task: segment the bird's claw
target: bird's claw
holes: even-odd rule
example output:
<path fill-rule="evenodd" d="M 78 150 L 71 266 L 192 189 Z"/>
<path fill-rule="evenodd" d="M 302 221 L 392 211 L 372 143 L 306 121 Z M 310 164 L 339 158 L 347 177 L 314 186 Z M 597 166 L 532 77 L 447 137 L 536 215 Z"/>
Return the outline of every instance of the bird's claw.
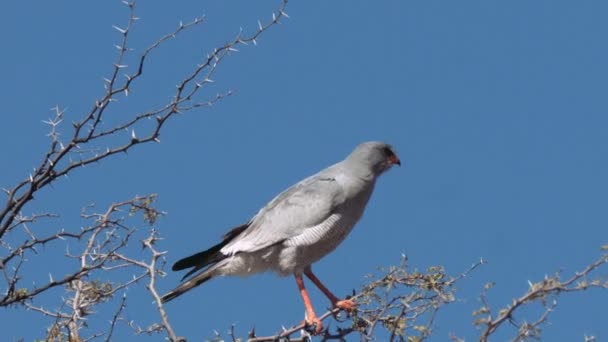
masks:
<path fill-rule="evenodd" d="M 344 300 L 340 300 L 335 303 L 334 302 L 334 307 L 335 307 L 348 312 L 352 312 L 352 311 L 356 310 L 357 304 L 353 301 L 350 299 L 346 299 Z"/>
<path fill-rule="evenodd" d="M 339 300 L 333 303 L 333 307 L 341 310 L 346 312 L 346 317 L 350 317 L 352 312 L 356 311 L 357 305 L 355 302 L 349 299 L 344 299 L 346 300 Z M 345 320 L 346 319 L 340 319 L 340 311 L 335 311 L 332 316 L 338 321 L 341 322 Z"/>
<path fill-rule="evenodd" d="M 305 320 L 304 324 L 305 322 L 304 330 L 314 335 L 316 335 L 320 334 L 323 330 L 323 324 L 319 318 L 317 317 L 313 317 L 313 318 Z"/>

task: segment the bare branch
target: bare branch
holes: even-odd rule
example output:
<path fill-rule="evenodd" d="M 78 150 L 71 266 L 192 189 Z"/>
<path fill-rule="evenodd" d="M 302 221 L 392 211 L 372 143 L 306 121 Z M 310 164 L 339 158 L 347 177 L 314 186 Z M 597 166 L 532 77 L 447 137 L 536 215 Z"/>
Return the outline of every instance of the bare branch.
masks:
<path fill-rule="evenodd" d="M 178 83 L 173 98 L 166 104 L 156 109 L 133 115 L 123 123 L 103 130 L 101 124 L 106 111 L 120 94 L 128 94 L 135 81 L 143 75 L 147 58 L 167 41 L 174 39 L 183 32 L 204 22 L 203 17 L 196 18 L 189 23 L 182 23 L 172 32 L 163 36 L 149 46 L 142 54 L 134 71 L 128 74 L 122 82 L 117 76 L 130 68 L 123 63 L 129 50 L 128 46 L 131 30 L 137 19 L 135 15 L 135 1 L 125 2 L 129 9 L 129 15 L 126 26 L 114 26 L 121 36 L 121 41 L 118 45 L 118 55 L 113 65 L 112 73 L 105 81 L 104 94 L 96 100 L 90 111 L 78 121 L 72 124 L 72 133 L 69 141 L 62 143 L 59 137 L 58 127 L 63 122 L 64 111 L 55 107 L 55 117 L 45 122 L 50 126 L 51 145 L 39 165 L 30 176 L 13 187 L 5 190 L 8 198 L 4 207 L 0 212 L 0 239 L 9 230 L 15 227 L 15 219 L 27 203 L 33 199 L 35 193 L 59 178 L 68 174 L 74 170 L 103 160 L 114 155 L 128 151 L 137 145 L 152 142 L 158 142 L 161 130 L 166 122 L 176 114 L 211 105 L 233 93 L 228 91 L 203 101 L 197 100 L 196 97 L 204 86 L 213 82 L 212 77 L 224 58 L 237 51 L 238 46 L 254 42 L 265 32 L 286 16 L 285 11 L 287 0 L 282 0 L 278 10 L 274 12 L 272 20 L 258 28 L 252 35 L 244 36 L 241 32 L 229 42 L 212 50 L 200 63 L 193 67 L 192 71 Z M 119 132 L 126 130 L 134 132 L 137 125 L 145 119 L 155 118 L 155 125 L 150 129 L 140 128 L 144 133 L 112 146 L 107 146 L 103 153 L 96 152 L 89 155 L 78 153 L 103 137 L 114 136 Z M 70 156 L 76 157 L 73 161 Z"/>
<path fill-rule="evenodd" d="M 535 283 L 529 282 L 530 286 L 528 292 L 520 297 L 513 300 L 513 303 L 500 310 L 495 317 L 489 308 L 485 292 L 481 294 L 482 308 L 474 312 L 474 316 L 479 317 L 475 321 L 475 325 L 485 326 L 480 336 L 480 341 L 488 341 L 491 335 L 501 326 L 506 322 L 510 322 L 517 327 L 518 331 L 512 341 L 523 341 L 527 340 L 531 337 L 540 336 L 540 326 L 547 321 L 549 314 L 554 310 L 557 305 L 557 301 L 551 298 L 565 292 L 580 292 L 592 288 L 608 288 L 608 283 L 597 279 L 589 281 L 587 278 L 592 272 L 602 265 L 608 262 L 608 255 L 604 255 L 566 280 L 562 281 L 559 273 L 552 276 L 547 276 L 541 281 Z M 542 315 L 532 323 L 526 322 L 519 324 L 515 322 L 514 313 L 528 304 L 539 303 L 546 307 Z M 486 285 L 486 291 L 493 287 L 490 285 Z"/>

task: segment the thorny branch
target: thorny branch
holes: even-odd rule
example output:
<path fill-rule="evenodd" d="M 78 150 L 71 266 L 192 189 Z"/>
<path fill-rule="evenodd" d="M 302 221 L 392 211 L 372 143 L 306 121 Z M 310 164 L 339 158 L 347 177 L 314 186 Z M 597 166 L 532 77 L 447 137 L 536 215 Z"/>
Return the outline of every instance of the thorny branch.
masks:
<path fill-rule="evenodd" d="M 506 322 L 510 323 L 518 330 L 512 341 L 526 341 L 530 339 L 538 339 L 541 335 L 541 325 L 547 322 L 549 315 L 557 306 L 556 298 L 560 293 L 585 291 L 590 288 L 608 288 L 608 281 L 599 279 L 587 280 L 593 271 L 608 262 L 608 254 L 606 254 L 565 280 L 561 280 L 560 272 L 552 276 L 547 276 L 542 280 L 535 283 L 529 282 L 530 289 L 519 298 L 514 299 L 512 303 L 503 308 L 495 315 L 491 312 L 486 293 L 494 284 L 486 284 L 484 292 L 479 296 L 483 306 L 472 314 L 476 317 L 480 317 L 475 320 L 474 324 L 483 328 L 479 340 L 484 342 L 488 340 L 493 333 Z M 515 318 L 515 313 L 523 307 L 534 303 L 538 303 L 545 307 L 544 312 L 533 322 L 524 321 L 519 324 Z"/>
<path fill-rule="evenodd" d="M 110 205 L 104 213 L 82 213 L 83 218 L 94 220 L 94 224 L 83 229 L 79 239 L 84 242 L 76 245 L 83 249 L 75 254 L 67 253 L 66 257 L 77 261 L 76 269 L 62 279 L 49 281 L 46 285 L 32 290 L 22 289 L 8 293 L 2 300 L 2 305 L 22 305 L 31 310 L 55 319 L 55 322 L 47 332 L 47 339 L 60 339 L 61 335 L 70 341 L 82 341 L 97 337 L 105 336 L 110 339 L 118 323 L 123 320 L 122 313 L 125 308 L 127 299 L 124 293 L 125 288 L 138 283 L 144 278 L 148 278 L 152 284 L 158 274 L 164 274 L 156 262 L 164 254 L 156 251 L 152 245 L 156 239 L 156 231 L 152 228 L 144 244 L 145 248 L 153 252 L 151 260 L 148 264 L 141 261 L 135 262 L 124 254 L 133 236 L 137 229 L 128 227 L 125 222 L 127 218 L 139 213 L 148 224 L 153 225 L 158 217 L 164 214 L 151 207 L 156 195 L 149 195 Z M 97 332 L 86 338 L 81 337 L 83 328 L 87 326 L 87 317 L 94 313 L 96 307 L 108 302 L 119 292 L 123 292 L 119 307 L 114 314 L 107 332 Z M 62 285 L 66 289 L 68 294 L 59 309 L 47 309 L 35 303 L 35 298 L 46 289 Z M 108 272 L 127 268 L 131 269 L 128 279 L 120 280 L 120 275 L 108 276 Z M 171 337 L 172 329 L 166 320 L 162 325 Z M 18 281 L 18 277 L 6 280 L 14 285 Z M 136 272 L 144 264 L 143 272 Z M 111 278 L 112 281 L 97 280 Z"/>
<path fill-rule="evenodd" d="M 465 272 L 457 276 L 450 276 L 445 273 L 442 267 L 431 267 L 423 273 L 417 271 L 409 272 L 407 263 L 407 259 L 404 255 L 400 265 L 381 270 L 382 274 L 379 278 L 370 275 L 370 282 L 362 288 L 360 293 L 354 294 L 350 298 L 358 304 L 356 311 L 349 313 L 346 320 L 339 317 L 339 309 L 330 309 L 318 318 L 322 320 L 332 317 L 344 325 L 336 328 L 334 333 L 327 329 L 320 336 L 320 341 L 346 341 L 346 336 L 357 333 L 362 341 L 373 340 L 378 327 L 384 329 L 389 335 L 389 341 L 404 341 L 413 342 L 425 340 L 432 333 L 432 327 L 436 314 L 440 308 L 454 300 L 455 283 L 465 277 L 476 268 L 483 264 L 483 259 L 474 264 Z M 301 323 L 271 336 L 257 337 L 253 331 L 249 335 L 248 342 L 297 341 L 307 341 L 308 335 L 305 331 L 306 325 Z M 298 339 L 291 336 L 298 332 L 303 332 L 303 336 Z"/>
<path fill-rule="evenodd" d="M 232 95 L 230 91 L 216 95 L 208 100 L 198 100 L 197 96 L 204 86 L 213 82 L 212 77 L 222 61 L 230 54 L 236 52 L 239 45 L 255 44 L 261 35 L 287 15 L 284 10 L 288 0 L 282 0 L 281 6 L 272 14 L 272 20 L 265 24 L 260 23 L 258 28 L 252 35 L 245 35 L 242 31 L 234 38 L 225 44 L 213 49 L 190 73 L 178 83 L 175 94 L 169 102 L 158 108 L 133 115 L 130 119 L 109 128 L 104 128 L 102 124 L 106 113 L 118 99 L 118 95 L 123 94 L 128 95 L 135 82 L 143 75 L 147 58 L 167 41 L 175 38 L 185 30 L 204 22 L 202 16 L 184 24 L 182 22 L 174 31 L 160 38 L 141 54 L 135 70 L 128 72 L 130 66 L 123 64 L 130 50 L 128 46 L 131 30 L 138 18 L 135 15 L 135 1 L 125 2 L 131 12 L 125 28 L 113 26 L 121 35 L 121 42 L 117 47 L 119 51 L 110 77 L 105 80 L 105 90 L 101 97 L 96 100 L 90 111 L 79 120 L 72 123 L 71 139 L 63 142 L 58 129 L 64 119 L 64 112 L 57 107 L 53 118 L 46 121 L 50 128 L 50 147 L 33 173 L 12 188 L 4 190 L 8 198 L 4 207 L 0 212 L 0 239 L 12 228 L 16 226 L 15 221 L 26 204 L 32 200 L 35 193 L 59 178 L 68 174 L 73 170 L 105 159 L 119 153 L 126 152 L 137 145 L 152 142 L 158 142 L 161 130 L 165 123 L 176 114 L 187 112 L 196 108 L 210 106 L 227 96 Z M 103 137 L 112 136 L 127 129 L 132 135 L 121 144 L 106 147 L 104 153 L 91 149 L 89 154 L 79 153 Z M 134 131 L 138 124 L 149 118 L 155 119 L 155 125 L 145 134 L 139 137 Z M 124 79 L 119 77 L 121 71 L 125 73 Z"/>
<path fill-rule="evenodd" d="M 383 336 L 389 336 L 388 341 L 399 341 L 416 342 L 426 340 L 432 333 L 433 323 L 440 308 L 454 300 L 454 285 L 486 261 L 481 260 L 470 267 L 467 271 L 456 277 L 447 276 L 441 267 L 431 267 L 424 273 L 407 271 L 407 261 L 405 257 L 400 266 L 395 266 L 383 271 L 384 275 L 377 279 L 372 280 L 357 294 L 350 297 L 358 304 L 357 311 L 348 314 L 347 319 L 340 319 L 340 309 L 331 309 L 320 316 L 321 321 L 333 316 L 341 326 L 335 328 L 335 333 L 326 328 L 319 337 L 319 341 L 346 341 L 347 336 L 356 334 L 362 342 L 377 339 L 377 327 L 384 329 Z M 608 288 L 608 281 L 597 279 L 589 280 L 591 273 L 608 262 L 608 255 L 604 255 L 564 281 L 560 280 L 560 273 L 536 283 L 530 283 L 530 290 L 494 316 L 489 308 L 485 292 L 481 296 L 483 307 L 472 314 L 478 318 L 474 324 L 483 327 L 479 340 L 484 342 L 489 340 L 500 326 L 508 322 L 517 328 L 516 336 L 511 341 L 520 342 L 532 339 L 538 340 L 541 336 L 541 325 L 547 322 L 550 314 L 557 306 L 556 298 L 560 293 L 571 292 L 581 292 L 591 288 Z M 275 335 L 258 337 L 253 330 L 248 334 L 247 342 L 300 342 L 311 341 L 311 336 L 306 331 L 306 325 L 301 323 L 289 328 L 284 328 Z M 535 319 L 518 323 L 514 316 L 515 312 L 532 303 L 541 303 L 546 309 Z M 229 333 L 232 341 L 238 341 L 233 325 Z M 452 334 L 451 340 L 460 342 L 464 340 Z M 595 341 L 594 337 L 585 336 L 585 341 Z M 488 284 L 485 291 L 491 288 L 493 284 Z M 299 331 L 301 336 L 293 337 Z M 218 334 L 218 340 L 223 340 Z"/>
<path fill-rule="evenodd" d="M 0 287 L 0 307 L 21 305 L 32 311 L 54 319 L 55 323 L 48 330 L 48 338 L 56 340 L 84 341 L 100 337 L 110 340 L 120 324 L 125 324 L 139 333 L 152 333 L 166 331 L 169 338 L 174 341 L 180 340 L 173 331 L 155 288 L 158 275 L 162 276 L 162 253 L 153 246 L 158 239 L 154 228 L 143 242 L 143 248 L 151 252 L 151 261 L 145 262 L 126 254 L 127 244 L 138 231 L 125 225 L 123 217 L 115 216 L 125 208 L 129 207 L 129 214 L 140 212 L 152 224 L 159 213 L 150 206 L 155 196 L 145 196 L 112 205 L 105 214 L 83 213 L 82 218 L 94 220 L 95 224 L 79 229 L 65 229 L 43 232 L 35 227 L 44 220 L 56 219 L 58 215 L 47 213 L 26 215 L 22 212 L 39 191 L 58 180 L 87 165 L 105 160 L 117 154 L 131 150 L 136 145 L 159 141 L 161 131 L 170 118 L 197 108 L 211 106 L 232 93 L 227 91 L 210 96 L 203 93 L 213 81 L 213 77 L 225 58 L 235 53 L 241 45 L 256 44 L 261 35 L 287 17 L 285 10 L 288 0 L 282 0 L 269 21 L 258 22 L 258 27 L 249 35 L 242 31 L 224 44 L 213 49 L 185 74 L 166 103 L 150 110 L 110 116 L 111 112 L 121 110 L 117 103 L 121 96 L 128 96 L 136 85 L 142 82 L 150 57 L 167 43 L 204 22 L 204 17 L 198 17 L 189 22 L 181 23 L 171 32 L 161 37 L 140 53 L 132 67 L 125 63 L 135 52 L 130 47 L 133 35 L 132 30 L 138 19 L 135 13 L 136 0 L 122 1 L 128 9 L 128 18 L 125 25 L 112 26 L 120 35 L 120 42 L 115 46 L 118 51 L 109 76 L 104 81 L 103 91 L 86 112 L 72 122 L 71 126 L 65 126 L 66 112 L 55 106 L 53 117 L 43 122 L 49 126 L 49 147 L 30 175 L 12 187 L 2 189 L 6 196 L 6 203 L 0 206 L 0 278 L 3 283 Z M 80 336 L 88 315 L 92 314 L 94 307 L 110 301 L 113 296 L 127 287 L 138 283 L 148 278 L 147 288 L 156 302 L 161 321 L 146 328 L 139 328 L 131 321 L 125 320 L 122 314 L 126 307 L 127 298 L 123 296 L 105 333 L 95 333 L 86 338 Z M 43 262 L 50 249 L 42 249 L 52 244 L 66 246 L 66 268 L 72 260 L 78 264 L 73 270 L 59 278 L 49 275 L 49 280 L 38 285 L 24 285 L 25 265 Z M 45 308 L 36 303 L 37 298 L 50 290 L 64 288 L 71 294 L 54 309 Z M 95 279 L 99 273 L 125 269 L 134 270 L 129 280 L 113 283 Z M 79 252 L 73 255 L 70 250 Z"/>

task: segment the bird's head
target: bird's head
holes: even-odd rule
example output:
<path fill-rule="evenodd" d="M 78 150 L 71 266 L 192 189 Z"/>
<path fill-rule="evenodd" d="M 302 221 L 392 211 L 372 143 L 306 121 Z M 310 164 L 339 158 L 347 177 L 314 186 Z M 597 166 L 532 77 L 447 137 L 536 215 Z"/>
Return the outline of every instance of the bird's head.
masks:
<path fill-rule="evenodd" d="M 365 175 L 369 175 L 370 172 L 376 177 L 388 170 L 394 165 L 401 165 L 400 159 L 395 152 L 392 146 L 383 142 L 377 141 L 371 141 L 360 144 L 356 147 L 347 158 L 346 162 L 352 165 L 356 169 Z"/>

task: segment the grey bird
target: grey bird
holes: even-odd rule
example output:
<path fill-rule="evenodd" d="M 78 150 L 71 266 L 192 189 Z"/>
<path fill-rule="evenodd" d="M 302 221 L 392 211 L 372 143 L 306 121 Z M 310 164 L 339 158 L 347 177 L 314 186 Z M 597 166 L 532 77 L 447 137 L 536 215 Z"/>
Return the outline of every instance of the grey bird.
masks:
<path fill-rule="evenodd" d="M 329 299 L 333 306 L 346 310 L 354 310 L 355 304 L 350 300 L 340 300 L 326 288 L 312 272 L 311 265 L 335 249 L 346 237 L 361 217 L 373 191 L 377 178 L 394 165 L 402 165 L 392 146 L 382 142 L 372 141 L 360 144 L 343 160 L 297 183 L 278 195 L 264 207 L 247 223 L 234 228 L 224 235 L 222 241 L 213 247 L 180 260 L 173 265 L 172 270 L 176 271 L 192 268 L 182 279 L 183 283 L 162 297 L 163 302 L 169 301 L 214 277 L 230 275 L 248 275 L 271 270 L 282 276 L 293 274 L 303 299 L 306 312 L 306 323 L 318 334 L 323 327 L 311 304 L 302 276 L 306 275 Z M 192 278 L 183 281 L 194 273 Z"/>

